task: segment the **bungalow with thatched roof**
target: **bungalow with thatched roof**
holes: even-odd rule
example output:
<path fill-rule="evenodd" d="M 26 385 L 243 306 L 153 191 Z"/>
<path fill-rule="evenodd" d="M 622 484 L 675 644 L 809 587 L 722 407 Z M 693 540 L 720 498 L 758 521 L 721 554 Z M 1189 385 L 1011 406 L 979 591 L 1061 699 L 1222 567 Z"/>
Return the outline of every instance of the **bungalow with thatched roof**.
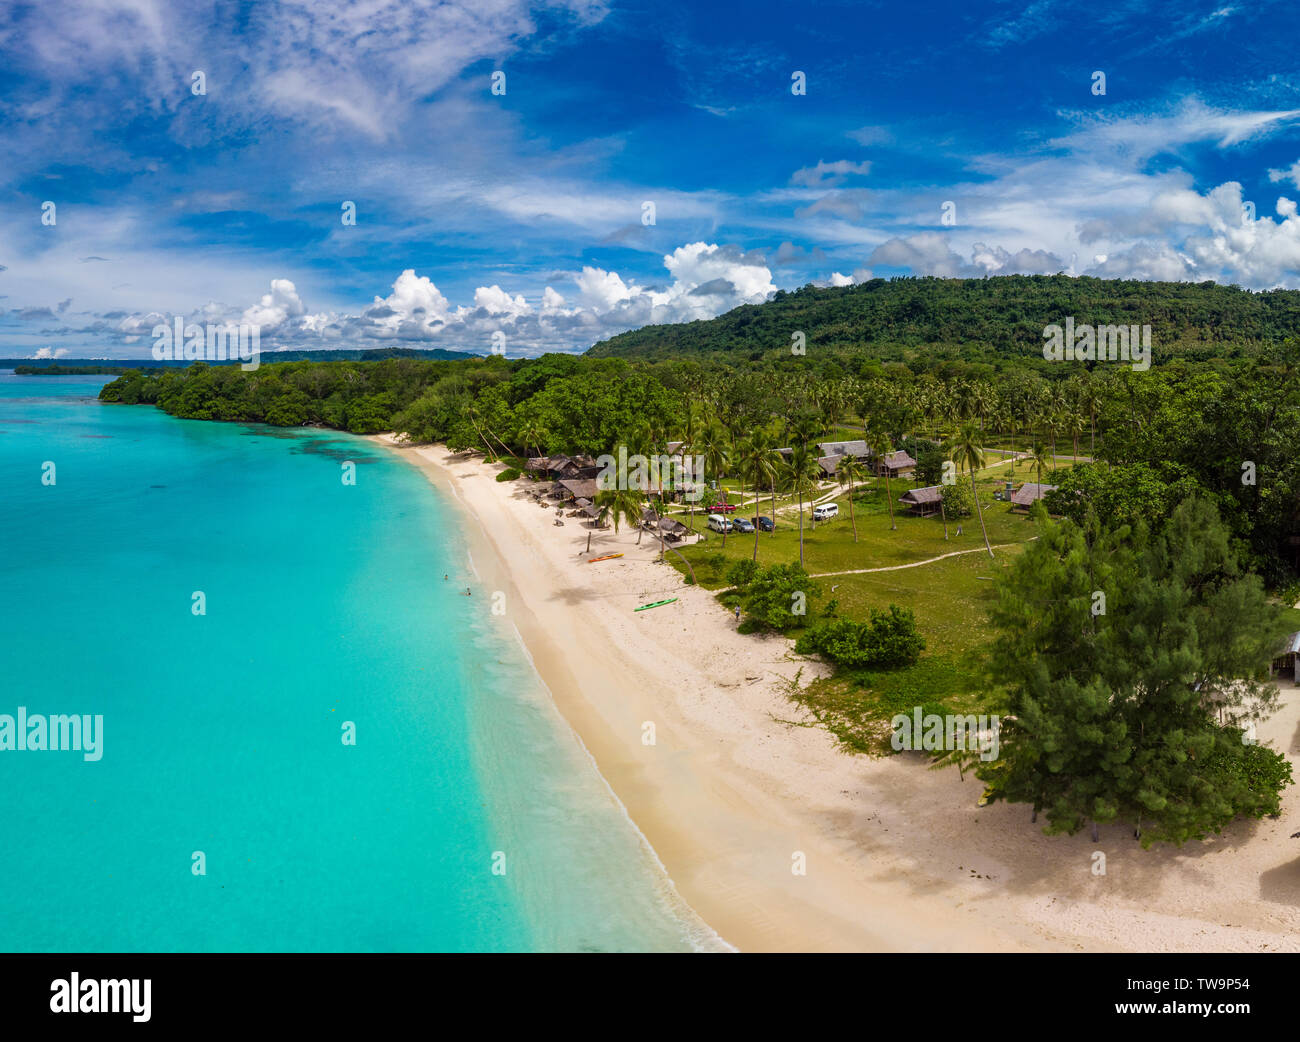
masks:
<path fill-rule="evenodd" d="M 556 480 L 595 477 L 600 471 L 594 459 L 588 456 L 571 456 L 561 454 L 549 457 L 533 457 L 526 462 L 526 469 L 531 473 L 548 476 Z"/>
<path fill-rule="evenodd" d="M 1021 510 L 1028 511 L 1033 503 L 1043 498 L 1048 493 L 1055 490 L 1058 486 L 1030 482 L 1026 482 L 1011 494 L 1010 499 L 1012 511 Z"/>
<path fill-rule="evenodd" d="M 872 454 L 871 450 L 865 440 L 844 441 L 818 443 L 818 449 L 822 457 L 850 455 L 857 459 L 864 460 L 868 459 Z"/>
<path fill-rule="evenodd" d="M 560 480 L 557 484 L 566 494 L 565 499 L 585 499 L 592 502 L 597 494 L 597 484 L 595 478 L 572 478 Z"/>
<path fill-rule="evenodd" d="M 930 516 L 941 511 L 943 485 L 936 485 L 910 490 L 900 497 L 899 501 L 920 516 Z"/>
<path fill-rule="evenodd" d="M 914 473 L 917 461 L 904 450 L 896 450 L 874 460 L 873 467 L 876 475 L 880 477 L 888 476 L 892 478 L 909 476 Z"/>
<path fill-rule="evenodd" d="M 832 455 L 819 458 L 817 463 L 823 474 L 827 478 L 834 478 L 839 461 L 845 457 L 842 455 Z"/>
<path fill-rule="evenodd" d="M 1290 673 L 1293 679 L 1297 679 L 1296 672 L 1297 659 L 1300 654 L 1300 631 L 1289 635 L 1281 644 L 1272 662 L 1270 672 L 1272 676 L 1278 673 Z"/>

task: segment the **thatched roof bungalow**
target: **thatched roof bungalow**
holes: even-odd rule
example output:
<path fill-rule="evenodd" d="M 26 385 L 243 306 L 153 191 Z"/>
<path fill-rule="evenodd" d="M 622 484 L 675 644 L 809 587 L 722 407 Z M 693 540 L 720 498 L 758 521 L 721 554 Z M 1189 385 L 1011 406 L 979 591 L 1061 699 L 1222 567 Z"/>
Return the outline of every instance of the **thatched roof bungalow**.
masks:
<path fill-rule="evenodd" d="M 1025 482 L 1010 495 L 1011 509 L 1028 511 L 1033 503 L 1043 498 L 1048 493 L 1056 489 L 1057 485 L 1052 485 L 1029 482 Z"/>
<path fill-rule="evenodd" d="M 594 478 L 583 477 L 563 479 L 558 482 L 558 486 L 567 494 L 565 498 L 594 500 L 597 493 L 597 484 Z"/>
<path fill-rule="evenodd" d="M 941 511 L 943 485 L 935 485 L 911 490 L 901 496 L 899 501 L 920 516 L 930 516 Z"/>
<path fill-rule="evenodd" d="M 914 473 L 917 461 L 904 450 L 896 450 L 874 461 L 874 469 L 877 476 L 902 477 L 908 476 Z"/>
<path fill-rule="evenodd" d="M 818 443 L 818 449 L 822 457 L 851 455 L 858 459 L 865 460 L 872 455 L 871 451 L 865 440 L 844 441 Z"/>

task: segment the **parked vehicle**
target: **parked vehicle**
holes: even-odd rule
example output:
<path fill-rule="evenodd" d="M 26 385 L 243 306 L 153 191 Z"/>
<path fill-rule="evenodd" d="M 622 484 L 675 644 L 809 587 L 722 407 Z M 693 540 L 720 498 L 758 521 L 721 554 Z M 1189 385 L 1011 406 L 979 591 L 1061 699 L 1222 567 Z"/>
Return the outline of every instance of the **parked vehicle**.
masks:
<path fill-rule="evenodd" d="M 729 513 L 737 510 L 737 505 L 724 502 L 714 504 L 713 511 L 723 513 Z"/>
<path fill-rule="evenodd" d="M 814 508 L 812 516 L 815 521 L 825 521 L 838 515 L 838 504 L 834 502 L 820 505 Z"/>
<path fill-rule="evenodd" d="M 775 526 L 773 519 L 767 516 L 758 516 L 753 519 L 753 523 L 763 532 L 774 532 Z"/>
<path fill-rule="evenodd" d="M 733 529 L 743 533 L 750 533 L 754 532 L 754 526 L 749 520 L 742 518 L 737 518 L 732 521 Z"/>
<path fill-rule="evenodd" d="M 707 522 L 709 528 L 713 531 L 723 533 L 730 532 L 732 527 L 732 522 L 726 518 L 719 514 L 709 514 Z"/>

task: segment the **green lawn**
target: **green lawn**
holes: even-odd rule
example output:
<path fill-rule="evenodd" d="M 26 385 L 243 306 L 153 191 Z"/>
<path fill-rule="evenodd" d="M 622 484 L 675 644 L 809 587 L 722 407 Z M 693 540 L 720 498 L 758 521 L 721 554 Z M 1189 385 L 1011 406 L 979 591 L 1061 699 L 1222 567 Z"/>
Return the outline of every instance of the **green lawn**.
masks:
<path fill-rule="evenodd" d="M 910 714 L 916 705 L 937 713 L 1002 712 L 1003 688 L 987 675 L 987 649 L 993 636 L 988 617 L 995 600 L 993 579 L 1010 566 L 1021 547 L 998 551 L 992 562 L 986 554 L 972 554 L 904 570 L 823 580 L 826 596 L 839 600 L 839 615 L 862 619 L 871 608 L 885 609 L 892 603 L 912 610 L 927 646 L 918 663 L 908 668 L 872 673 L 843 673 L 817 682 L 791 696 L 853 751 L 878 754 L 888 750 L 889 721 L 897 712 Z"/>
<path fill-rule="evenodd" d="M 896 530 L 891 530 L 884 479 L 874 479 L 854 494 L 853 510 L 859 538 L 855 543 L 847 495 L 838 491 L 839 517 L 813 526 L 809 506 L 804 503 L 804 564 L 812 574 L 892 566 L 926 560 L 948 553 L 982 547 L 983 541 L 977 516 L 949 521 L 946 541 L 941 517 L 915 517 L 896 501 L 917 483 L 906 480 L 890 480 Z M 721 534 L 709 532 L 704 540 L 682 551 L 691 561 L 701 585 L 713 589 L 725 585 L 725 572 L 732 562 L 753 556 L 754 534 L 731 534 L 724 541 Z M 1034 535 L 1034 527 L 1024 513 L 1012 513 L 1007 503 L 992 500 L 993 490 L 1002 488 L 1013 468 L 1009 464 L 983 470 L 978 481 L 991 544 L 1021 543 Z M 778 497 L 777 531 L 758 535 L 758 558 L 760 563 L 794 562 L 799 560 L 799 518 L 797 509 L 781 511 L 782 498 Z M 1014 468 L 1014 481 L 1037 480 L 1029 465 L 1021 463 Z M 705 526 L 701 511 L 697 513 L 697 529 Z M 771 514 L 768 500 L 764 500 L 762 513 Z"/>
<path fill-rule="evenodd" d="M 899 506 L 896 500 L 916 482 L 891 480 L 896 529 L 891 530 L 884 479 L 876 479 L 853 495 L 858 537 L 855 543 L 847 496 L 839 492 L 840 516 L 813 529 L 807 503 L 804 518 L 804 565 L 813 575 L 930 562 L 889 571 L 821 578 L 824 595 L 818 609 L 834 598 L 840 617 L 865 620 L 870 610 L 895 604 L 912 610 L 928 646 L 916 666 L 879 673 L 841 673 L 792 695 L 849 748 L 862 752 L 886 752 L 890 717 L 920 704 L 938 712 L 999 711 L 1003 692 L 986 674 L 987 649 L 993 636 L 989 621 L 995 577 L 1007 568 L 1036 528 L 1026 515 L 991 497 L 1011 477 L 1015 483 L 1038 480 L 1036 472 L 1024 464 L 991 466 L 976 477 L 991 544 L 998 548 L 992 560 L 985 550 L 977 516 L 949 521 L 947 540 L 941 517 L 918 518 Z M 691 562 L 702 587 L 716 589 L 726 586 L 725 572 L 732 563 L 753 556 L 754 534 L 722 536 L 711 532 L 705 541 L 681 551 Z M 798 512 L 778 513 L 778 530 L 758 535 L 759 563 L 797 562 L 799 558 Z M 977 551 L 937 561 L 929 560 L 956 551 Z M 686 570 L 672 554 L 668 559 L 682 571 Z"/>

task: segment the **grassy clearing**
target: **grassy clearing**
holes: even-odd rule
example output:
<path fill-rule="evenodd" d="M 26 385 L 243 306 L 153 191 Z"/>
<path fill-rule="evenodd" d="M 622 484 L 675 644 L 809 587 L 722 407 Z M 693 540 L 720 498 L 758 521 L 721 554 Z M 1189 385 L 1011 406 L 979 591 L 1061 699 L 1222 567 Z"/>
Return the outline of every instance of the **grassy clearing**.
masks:
<path fill-rule="evenodd" d="M 911 713 L 914 706 L 923 706 L 926 713 L 1000 712 L 1005 692 L 987 676 L 987 651 L 993 635 L 988 616 L 994 603 L 994 578 L 1011 565 L 1021 546 L 998 550 L 992 562 L 985 553 L 953 558 L 903 570 L 824 580 L 828 596 L 837 599 L 841 616 L 864 619 L 871 608 L 884 609 L 893 604 L 912 609 L 928 645 L 916 665 L 893 671 L 841 673 L 793 694 L 793 699 L 812 713 L 832 734 L 853 751 L 879 755 L 888 752 L 889 720 L 897 713 Z"/>
<path fill-rule="evenodd" d="M 896 500 L 917 483 L 900 479 L 890 480 L 896 529 L 891 531 L 884 479 L 874 479 L 854 493 L 853 511 L 856 517 L 858 540 L 854 542 L 847 495 L 838 492 L 839 517 L 813 526 L 807 502 L 804 511 L 804 564 L 814 574 L 910 564 L 958 551 L 982 548 L 983 541 L 977 516 L 948 521 L 948 539 L 940 516 L 922 518 L 910 514 Z M 1007 464 L 982 471 L 977 480 L 991 544 L 1021 543 L 1033 537 L 1035 528 L 1024 513 L 1011 513 L 1009 504 L 992 499 L 993 490 L 1002 488 L 1010 475 L 1016 483 L 1037 478 L 1027 464 Z M 681 551 L 690 559 L 702 587 L 715 588 L 725 585 L 725 572 L 732 562 L 753 556 L 755 535 L 735 534 L 726 536 L 709 532 L 703 541 Z M 799 560 L 799 517 L 797 511 L 778 514 L 776 532 L 758 534 L 758 559 L 760 563 L 785 563 Z M 697 513 L 697 528 L 704 525 Z"/>
<path fill-rule="evenodd" d="M 985 549 L 977 516 L 949 521 L 947 539 L 941 517 L 918 518 L 897 505 L 897 499 L 917 482 L 891 479 L 890 488 L 895 504 L 892 530 L 883 479 L 874 479 L 853 494 L 858 536 L 855 543 L 847 495 L 839 493 L 840 516 L 813 528 L 807 503 L 804 520 L 804 564 L 813 575 L 906 565 L 916 566 L 889 571 L 829 576 L 820 580 L 825 594 L 818 607 L 834 599 L 839 617 L 865 620 L 871 609 L 885 609 L 892 603 L 912 610 L 928 645 L 919 662 L 909 668 L 875 673 L 843 672 L 791 695 L 850 750 L 876 755 L 888 752 L 889 720 L 920 705 L 928 712 L 1000 712 L 1005 691 L 987 675 L 987 654 L 993 635 L 989 620 L 996 578 L 1036 533 L 1027 516 L 992 498 L 1009 477 L 1017 484 L 1039 478 L 1030 465 L 1006 463 L 980 471 L 977 481 L 990 541 L 997 548 L 991 560 Z M 684 550 L 702 587 L 716 589 L 726 586 L 725 572 L 734 562 L 753 556 L 754 534 L 721 535 L 711 532 L 706 540 Z M 763 564 L 795 562 L 799 559 L 798 512 L 779 514 L 777 532 L 758 534 L 758 561 Z M 938 561 L 929 560 L 958 551 L 976 551 Z"/>

